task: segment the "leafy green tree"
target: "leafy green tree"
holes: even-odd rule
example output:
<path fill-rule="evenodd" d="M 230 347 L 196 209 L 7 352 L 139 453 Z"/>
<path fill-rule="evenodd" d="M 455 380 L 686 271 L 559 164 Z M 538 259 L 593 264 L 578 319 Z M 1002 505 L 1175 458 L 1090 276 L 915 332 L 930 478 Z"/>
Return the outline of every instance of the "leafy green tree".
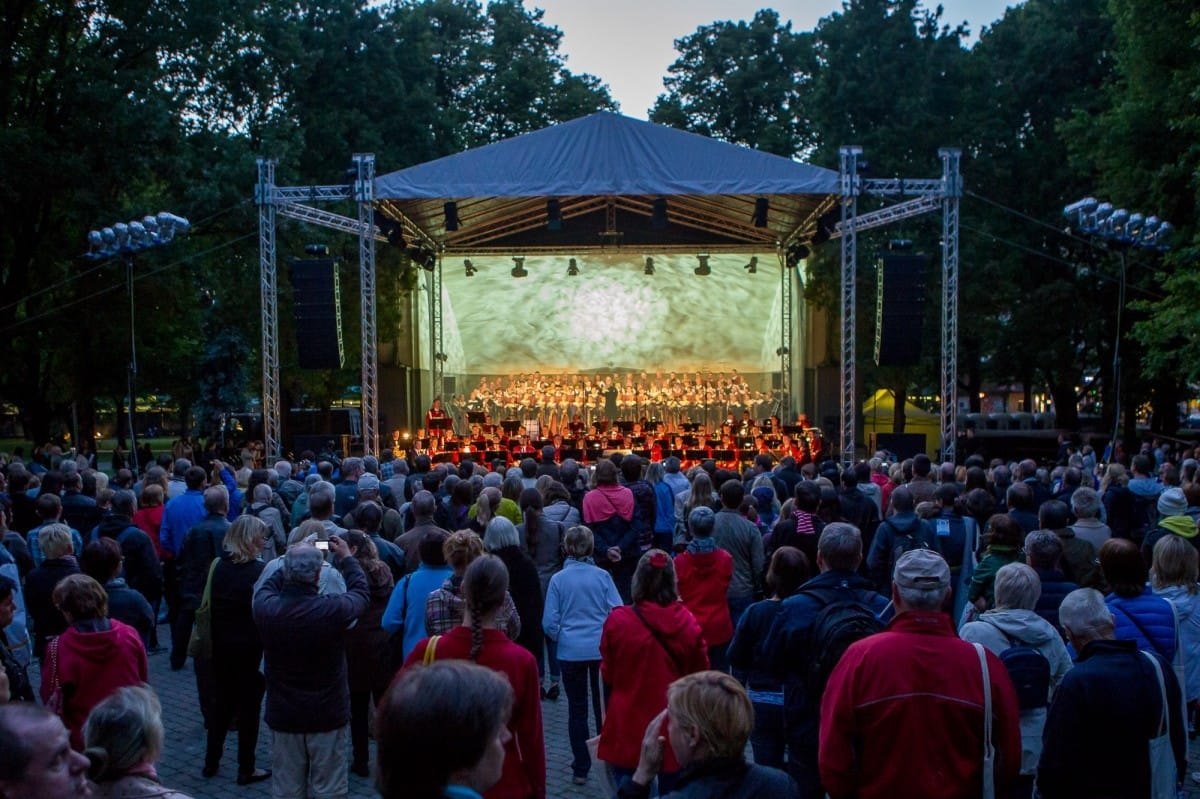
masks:
<path fill-rule="evenodd" d="M 815 70 L 811 34 L 793 32 L 791 23 L 781 23 L 777 11 L 762 9 L 748 22 L 715 22 L 674 43 L 681 56 L 669 68 L 663 84 L 669 91 L 658 98 L 649 118 L 653 121 L 788 157 L 802 156 L 814 143 L 805 102 Z"/>

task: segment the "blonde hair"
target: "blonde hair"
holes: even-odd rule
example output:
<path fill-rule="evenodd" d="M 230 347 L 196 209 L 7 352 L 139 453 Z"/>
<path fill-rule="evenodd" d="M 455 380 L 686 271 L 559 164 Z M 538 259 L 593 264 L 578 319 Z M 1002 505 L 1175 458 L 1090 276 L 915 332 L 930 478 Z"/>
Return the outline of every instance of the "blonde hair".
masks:
<path fill-rule="evenodd" d="M 459 530 L 447 537 L 443 545 L 443 553 L 447 564 L 453 568 L 456 574 L 462 574 L 470 563 L 484 553 L 483 542 L 475 532 L 470 530 Z"/>
<path fill-rule="evenodd" d="M 1105 473 L 1101 481 L 1099 491 L 1102 495 L 1110 484 L 1114 483 L 1119 486 L 1126 486 L 1128 483 L 1128 476 L 1123 465 L 1119 463 L 1109 463 L 1106 468 Z"/>
<path fill-rule="evenodd" d="M 259 518 L 245 513 L 237 518 L 227 531 L 223 543 L 224 550 L 230 553 L 232 562 L 240 564 L 250 562 L 256 559 L 259 553 L 258 542 L 265 539 L 269 532 L 267 524 Z"/>
<path fill-rule="evenodd" d="M 682 726 L 695 726 L 713 758 L 741 757 L 754 726 L 754 716 L 752 703 L 740 682 L 729 674 L 717 671 L 702 671 L 685 676 L 672 683 L 668 689 L 668 706 L 670 715 Z"/>
<path fill-rule="evenodd" d="M 301 523 L 290 535 L 288 541 L 288 545 L 291 546 L 302 542 L 311 535 L 315 535 L 320 539 L 325 533 L 325 526 L 321 521 L 310 519 Z"/>
<path fill-rule="evenodd" d="M 1190 541 L 1173 534 L 1167 534 L 1154 545 L 1151 572 L 1152 587 L 1157 590 L 1172 586 L 1184 586 L 1190 595 L 1200 592 L 1197 582 L 1200 569 L 1200 555 Z"/>
<path fill-rule="evenodd" d="M 74 552 L 74 547 L 70 528 L 64 523 L 52 523 L 42 526 L 39 531 L 37 541 L 45 559 L 61 558 Z"/>

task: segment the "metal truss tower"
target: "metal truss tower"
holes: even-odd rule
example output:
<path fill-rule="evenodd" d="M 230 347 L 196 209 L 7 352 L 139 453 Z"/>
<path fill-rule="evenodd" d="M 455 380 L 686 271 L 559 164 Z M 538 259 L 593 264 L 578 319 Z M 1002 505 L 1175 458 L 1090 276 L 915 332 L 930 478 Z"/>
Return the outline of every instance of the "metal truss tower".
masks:
<path fill-rule="evenodd" d="M 258 175 L 256 199 L 259 209 L 260 284 L 262 323 L 261 342 L 263 391 L 262 402 L 265 454 L 271 458 L 277 458 L 281 453 L 281 428 L 277 299 L 278 293 L 276 255 L 276 206 L 274 200 L 275 160 L 259 157 L 257 161 Z"/>
<path fill-rule="evenodd" d="M 781 252 L 779 256 L 781 271 L 781 342 L 779 350 L 780 363 L 781 419 L 792 419 L 792 407 L 793 363 L 791 350 L 795 339 L 793 328 L 794 300 L 795 270 L 788 267 L 784 254 Z"/>
<path fill-rule="evenodd" d="M 842 385 L 840 455 L 842 462 L 848 465 L 854 462 L 857 420 L 856 370 L 857 366 L 856 317 L 857 233 L 893 222 L 941 209 L 943 217 L 942 254 L 941 378 L 940 393 L 941 406 L 940 446 L 943 459 L 952 460 L 957 433 L 958 282 L 959 270 L 959 207 L 963 189 L 960 171 L 961 149 L 941 147 L 942 177 L 929 179 L 862 179 L 858 173 L 861 147 L 851 145 L 840 147 L 840 190 L 843 217 L 834 234 L 841 236 L 842 360 Z M 857 214 L 857 198 L 864 194 L 882 197 L 913 197 L 862 215 Z"/>

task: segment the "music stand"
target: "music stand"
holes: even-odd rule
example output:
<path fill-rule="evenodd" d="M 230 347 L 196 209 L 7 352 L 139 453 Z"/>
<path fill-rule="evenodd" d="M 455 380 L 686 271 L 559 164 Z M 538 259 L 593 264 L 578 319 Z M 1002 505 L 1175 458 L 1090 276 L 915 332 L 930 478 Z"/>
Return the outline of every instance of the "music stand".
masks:
<path fill-rule="evenodd" d="M 690 422 L 681 424 L 681 428 L 684 432 L 691 433 L 697 433 L 701 427 L 701 423 L 695 423 Z"/>
<path fill-rule="evenodd" d="M 699 446 L 699 438 L 695 435 L 685 435 L 681 437 L 684 446 L 693 448 Z"/>
<path fill-rule="evenodd" d="M 501 450 L 488 450 L 485 454 L 488 463 L 490 463 L 498 460 L 502 462 L 507 462 L 507 453 Z"/>
<path fill-rule="evenodd" d="M 804 431 L 803 427 L 799 425 L 784 425 L 782 428 L 782 433 L 794 437 L 802 435 Z"/>
<path fill-rule="evenodd" d="M 680 449 L 672 449 L 664 452 L 665 457 L 674 457 L 684 461 L 684 450 Z"/>
<path fill-rule="evenodd" d="M 631 453 L 640 457 L 649 462 L 651 455 L 651 449 L 632 449 Z"/>
<path fill-rule="evenodd" d="M 432 461 L 435 463 L 453 463 L 453 453 L 449 452 L 438 452 L 433 456 Z"/>
<path fill-rule="evenodd" d="M 626 420 L 619 420 L 615 422 L 615 427 L 623 433 L 627 434 L 632 432 L 635 424 L 635 422 Z"/>
<path fill-rule="evenodd" d="M 718 449 L 713 451 L 712 459 L 719 461 L 730 461 L 735 460 L 735 450 L 727 449 Z"/>
<path fill-rule="evenodd" d="M 560 456 L 561 460 L 572 459 L 579 463 L 583 458 L 583 450 L 579 449 L 564 449 L 566 448 L 560 450 Z"/>
<path fill-rule="evenodd" d="M 471 451 L 469 452 L 460 452 L 460 462 L 465 461 L 470 461 L 476 463 L 481 463 L 481 453 L 477 451 Z"/>
<path fill-rule="evenodd" d="M 437 418 L 432 418 L 428 420 L 429 424 L 429 432 L 449 430 L 451 427 L 451 419 L 448 417 L 441 417 Z"/>
<path fill-rule="evenodd" d="M 485 424 L 487 415 L 484 412 L 472 411 L 467 412 L 467 420 L 469 424 Z"/>
<path fill-rule="evenodd" d="M 688 449 L 684 451 L 685 459 L 690 461 L 695 460 L 703 460 L 709 458 L 707 451 L 702 449 Z"/>
<path fill-rule="evenodd" d="M 500 422 L 500 426 L 509 437 L 515 435 L 521 426 L 521 422 L 518 420 L 507 419 Z"/>

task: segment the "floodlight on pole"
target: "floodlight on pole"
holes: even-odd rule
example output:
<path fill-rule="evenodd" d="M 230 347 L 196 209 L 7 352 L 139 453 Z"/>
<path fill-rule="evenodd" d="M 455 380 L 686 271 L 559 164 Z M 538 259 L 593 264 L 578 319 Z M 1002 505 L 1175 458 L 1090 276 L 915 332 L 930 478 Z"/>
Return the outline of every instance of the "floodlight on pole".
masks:
<path fill-rule="evenodd" d="M 131 440 L 130 461 L 135 473 L 139 470 L 135 416 L 135 380 L 137 372 L 135 317 L 136 313 L 133 285 L 134 257 L 137 253 L 169 243 L 177 233 L 184 233 L 191 227 L 187 219 L 168 212 L 161 212 L 156 216 L 146 216 L 128 223 L 118 222 L 109 227 L 92 230 L 87 234 L 88 250 L 84 257 L 93 260 L 120 257 L 125 264 L 126 284 L 129 306 L 129 344 L 130 356 L 127 375 L 128 426 Z"/>

